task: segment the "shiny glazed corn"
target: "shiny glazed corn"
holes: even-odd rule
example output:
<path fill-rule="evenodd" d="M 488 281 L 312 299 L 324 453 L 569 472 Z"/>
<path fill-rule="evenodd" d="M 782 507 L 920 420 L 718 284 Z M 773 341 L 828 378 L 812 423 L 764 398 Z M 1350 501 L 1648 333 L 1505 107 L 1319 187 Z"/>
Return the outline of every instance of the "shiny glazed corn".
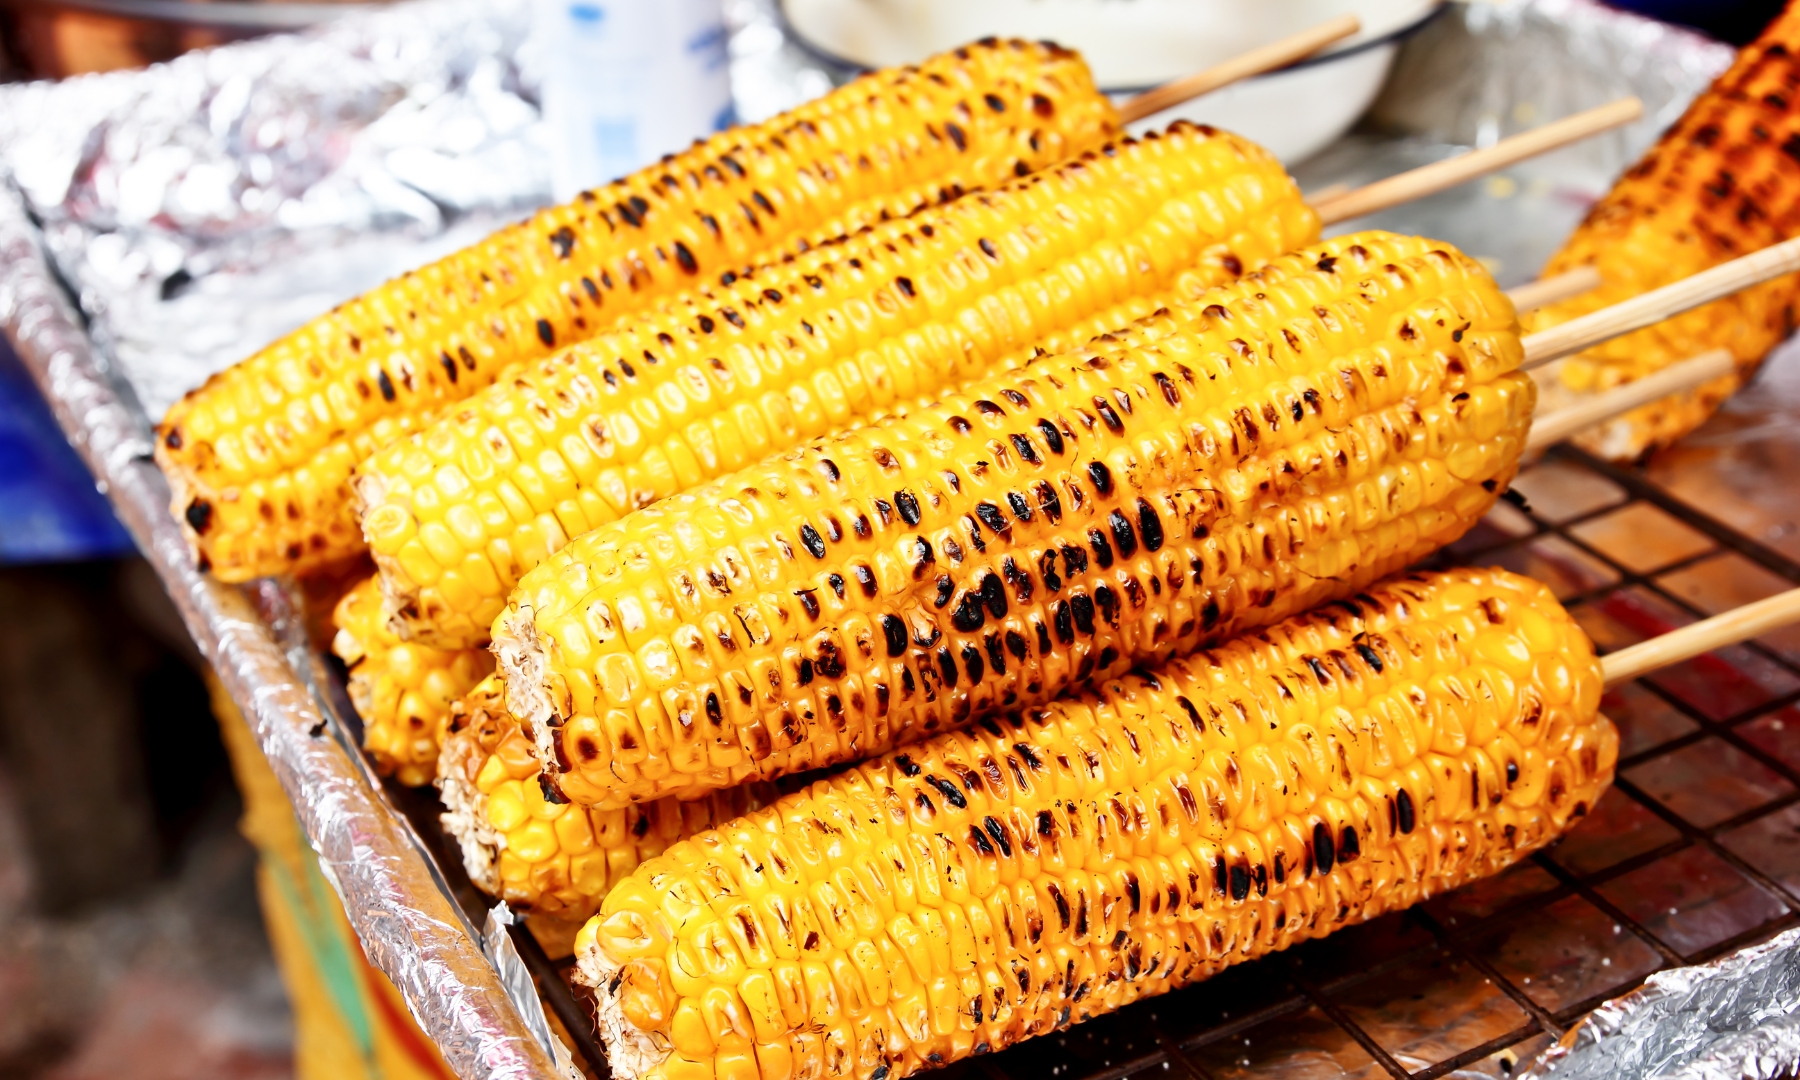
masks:
<path fill-rule="evenodd" d="M 1546 329 L 1800 234 L 1800 20 L 1800 9 L 1791 5 L 1737 59 L 1594 208 L 1545 269 L 1546 276 L 1591 264 L 1604 279 L 1600 288 L 1532 314 L 1526 321 L 1528 330 Z M 1701 425 L 1722 402 L 1753 376 L 1765 356 L 1791 333 L 1800 317 L 1800 276 L 1790 274 L 1590 349 L 1563 363 L 1560 379 L 1568 391 L 1583 393 L 1609 389 L 1716 348 L 1728 348 L 1737 360 L 1737 372 L 1643 407 L 1576 437 L 1575 442 L 1614 461 L 1633 461 L 1675 441 Z"/>
<path fill-rule="evenodd" d="M 469 877 L 479 888 L 529 916 L 534 933 L 553 951 L 566 956 L 573 933 L 594 913 L 610 888 L 646 859 L 662 852 L 671 844 L 774 801 L 773 787 L 754 783 L 687 802 L 668 799 L 623 809 L 596 810 L 560 801 L 537 782 L 538 767 L 516 722 L 505 714 L 499 681 L 490 675 L 456 705 L 437 780 L 446 810 L 442 817 L 446 832 L 458 840 Z"/>
<path fill-rule="evenodd" d="M 399 625 L 407 636 L 447 647 L 483 641 L 515 582 L 574 537 L 648 504 L 845 425 L 854 416 L 965 382 L 1002 356 L 1137 293 L 1159 293 L 1180 277 L 1216 285 L 1318 236 L 1318 219 L 1275 158 L 1236 136 L 1180 123 L 1163 135 L 1129 139 L 995 189 L 922 212 L 745 276 L 703 298 L 683 297 L 657 312 L 516 372 L 418 435 L 396 441 L 359 468 L 356 484 L 364 528 Z"/>
<path fill-rule="evenodd" d="M 1616 766 L 1617 732 L 1597 711 L 1603 681 L 1589 640 L 1543 585 L 1498 570 L 1402 577 L 1185 660 L 1104 681 L 1075 697 L 1013 712 L 856 766 L 648 860 L 614 889 L 575 942 L 581 980 L 594 988 L 611 1070 L 621 1080 L 881 1080 L 1005 1047 L 1208 977 L 1226 967 L 1409 905 L 1504 868 L 1553 840 L 1597 802 Z"/>
<path fill-rule="evenodd" d="M 412 787 L 428 784 L 436 777 L 439 755 L 454 702 L 494 670 L 493 657 L 484 649 L 442 650 L 398 639 L 386 628 L 376 578 L 368 577 L 345 594 L 334 609 L 335 634 L 331 649 L 348 666 L 348 693 L 364 725 L 363 743 L 378 771 Z"/>
<path fill-rule="evenodd" d="M 855 760 L 1009 707 L 1047 701 L 1072 685 L 1178 655 L 1354 592 L 1459 536 L 1489 508 L 1515 472 L 1534 401 L 1511 305 L 1475 261 L 1430 240 L 1364 232 L 1293 253 L 1170 314 L 1155 341 L 1140 323 L 1116 352 L 1076 350 L 985 381 L 930 408 L 811 445 L 667 500 L 581 537 L 524 578 L 494 630 L 510 711 L 524 722 L 549 781 L 575 802 L 611 806 Z"/>
<path fill-rule="evenodd" d="M 988 186 L 1099 144 L 1117 132 L 1117 117 L 1077 55 L 1052 45 L 990 40 L 908 67 L 878 72 L 762 124 L 731 129 L 565 205 L 553 208 L 341 306 L 215 377 L 172 408 L 160 427 L 155 453 L 174 490 L 173 506 L 201 562 L 226 581 L 301 570 L 362 549 L 347 485 L 353 465 L 395 437 L 419 430 L 445 407 L 494 381 L 509 363 L 545 356 L 675 292 L 703 285 L 763 257 L 808 246 L 971 188 Z"/>

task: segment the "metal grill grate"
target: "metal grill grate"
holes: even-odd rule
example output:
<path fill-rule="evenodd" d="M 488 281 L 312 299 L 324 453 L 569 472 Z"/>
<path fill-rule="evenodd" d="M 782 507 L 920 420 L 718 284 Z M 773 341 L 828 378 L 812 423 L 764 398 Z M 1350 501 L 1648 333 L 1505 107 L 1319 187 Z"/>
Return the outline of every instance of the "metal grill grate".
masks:
<path fill-rule="evenodd" d="M 1120 1078 L 1383 1077 L 1509 1076 L 1603 1000 L 1630 991 L 1656 970 L 1713 959 L 1800 923 L 1800 740 L 1784 735 L 1800 727 L 1800 629 L 1707 655 L 1608 691 L 1602 708 L 1621 730 L 1621 756 L 1616 784 L 1564 841 L 1499 875 L 1405 911 L 1228 971 L 1205 983 L 943 1071 L 944 1080 L 1116 1080 Z M 1800 582 L 1800 564 L 1678 499 L 1644 477 L 1562 445 L 1513 484 L 1527 506 L 1504 503 L 1431 565 L 1499 565 L 1543 580 L 1568 605 L 1604 653 Z M 566 983 L 570 961 L 553 962 L 522 931 L 514 935 L 553 1012 L 572 1031 L 591 1014 L 589 1002 Z M 403 803 L 422 832 L 437 833 L 433 810 L 420 800 Z M 598 1054 L 589 1028 L 573 1036 L 582 1057 Z M 459 860 L 445 847 L 439 858 L 460 886 Z"/>

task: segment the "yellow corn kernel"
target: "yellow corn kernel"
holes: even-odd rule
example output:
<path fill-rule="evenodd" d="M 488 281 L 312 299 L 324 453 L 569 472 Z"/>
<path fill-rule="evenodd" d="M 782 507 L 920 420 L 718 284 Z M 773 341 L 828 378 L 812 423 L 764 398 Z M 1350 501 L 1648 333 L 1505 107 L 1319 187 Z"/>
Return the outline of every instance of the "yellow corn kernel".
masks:
<path fill-rule="evenodd" d="M 399 640 L 388 628 L 383 617 L 378 579 L 370 577 L 342 596 L 333 613 L 336 630 L 332 648 L 349 669 L 348 692 L 364 726 L 364 745 L 379 772 L 394 775 L 403 785 L 422 786 L 436 777 L 438 754 L 455 700 L 493 670 L 493 658 L 483 649 L 444 650 Z"/>
<path fill-rule="evenodd" d="M 1131 330 L 1121 349 L 1086 348 L 983 381 L 930 409 L 814 444 L 668 500 L 583 536 L 523 579 L 495 632 L 509 697 L 549 781 L 575 802 L 612 806 L 858 759 L 1000 710 L 1048 701 L 1070 685 L 1176 655 L 1354 592 L 1461 535 L 1513 477 L 1533 403 L 1513 309 L 1478 263 L 1434 241 L 1364 232 L 1305 249 Z M 636 707 L 627 724 L 578 708 L 562 689 L 580 675 Z M 1457 460 L 1478 441 L 1492 449 L 1424 490 L 1419 460 Z M 698 768 L 664 753 L 692 724 L 711 745 Z M 699 655 L 710 665 L 692 676 L 656 657 Z"/>
<path fill-rule="evenodd" d="M 671 295 L 733 274 L 748 263 L 792 253 L 1080 153 L 1117 134 L 1117 115 L 1076 54 L 1052 45 L 1006 40 L 975 44 L 912 66 L 877 72 L 761 124 L 730 129 L 656 164 L 494 234 L 484 241 L 342 305 L 217 376 L 173 407 L 159 429 L 155 452 L 174 490 L 173 508 L 201 560 L 226 581 L 302 570 L 362 547 L 346 486 L 355 464 L 394 438 L 424 428 L 450 405 L 496 380 L 509 364 L 540 358 Z"/>
<path fill-rule="evenodd" d="M 571 537 L 611 522 L 637 508 L 849 424 L 853 416 L 957 385 L 1043 336 L 1131 294 L 1160 292 L 1181 276 L 1216 285 L 1318 236 L 1318 220 L 1274 157 L 1236 136 L 1179 123 L 1163 135 L 1120 143 L 987 192 L 885 224 L 800 258 L 760 269 L 692 304 L 679 297 L 656 312 L 534 364 L 454 410 L 426 432 L 390 445 L 359 468 L 356 484 L 361 510 L 380 524 L 368 534 L 391 606 L 412 638 L 446 646 L 482 642 L 514 583 Z M 510 480 L 526 493 L 532 513 L 493 524 L 469 515 L 470 535 L 461 539 L 441 519 L 466 496 L 442 489 L 444 466 L 482 457 L 490 488 Z M 513 556 L 484 588 L 456 572 L 465 555 L 504 543 Z M 414 518 L 405 529 L 388 524 L 396 507 Z M 544 512 L 553 510 L 554 534 L 543 536 Z M 665 648 L 661 665 L 672 674 L 678 661 Z"/>
<path fill-rule="evenodd" d="M 1526 319 L 1528 330 L 1544 329 L 1611 305 L 1800 234 L 1800 219 L 1791 208 L 1800 189 L 1789 150 L 1800 135 L 1800 103 L 1792 92 L 1800 76 L 1800 9 L 1790 5 L 1684 113 L 1647 154 L 1627 171 L 1544 268 L 1546 276 L 1589 265 L 1601 271 L 1600 288 L 1533 313 Z M 1765 356 L 1794 330 L 1800 275 L 1788 275 L 1599 345 L 1565 362 L 1546 406 L 1567 396 L 1609 389 L 1715 348 L 1728 348 L 1737 360 L 1736 372 L 1638 409 L 1575 437 L 1576 443 L 1615 461 L 1634 461 L 1677 440 L 1703 423 L 1725 399 L 1753 376 Z"/>
<path fill-rule="evenodd" d="M 554 951 L 567 952 L 570 934 L 597 909 L 609 889 L 646 859 L 693 832 L 715 826 L 773 799 L 767 785 L 753 785 L 684 803 L 670 799 L 622 810 L 594 810 L 561 800 L 532 773 L 522 778 L 509 776 L 503 759 L 529 762 L 528 742 L 504 709 L 500 682 L 490 675 L 457 703 L 438 778 L 446 810 L 443 820 L 446 831 L 459 842 L 470 878 L 480 887 L 530 916 L 532 930 Z"/>
<path fill-rule="evenodd" d="M 859 1056 L 858 1075 L 902 1075 L 995 1049 L 1211 976 L 1226 967 L 1400 908 L 1500 870 L 1553 840 L 1597 802 L 1617 763 L 1618 734 L 1591 702 L 1567 720 L 1572 738 L 1559 750 L 1521 755 L 1513 735 L 1537 723 L 1546 672 L 1570 665 L 1599 680 L 1593 648 L 1545 586 L 1500 570 L 1464 570 L 1392 578 L 1358 595 L 1193 657 L 1119 677 L 991 727 L 946 733 L 812 784 L 721 828 L 697 833 L 640 866 L 577 936 L 578 977 L 597 991 L 603 1037 L 636 1052 L 612 1058 L 620 1080 L 656 1080 L 680 1074 L 680 1058 L 743 1036 L 735 1009 L 749 1012 L 760 1061 L 777 1056 L 798 1075 L 833 1075 L 832 1046 Z M 1367 732 L 1380 722 L 1371 703 L 1480 667 L 1483 653 L 1452 590 L 1471 596 L 1481 633 L 1523 643 L 1529 655 L 1508 708 L 1480 703 L 1482 738 L 1451 755 L 1399 750 L 1382 776 L 1334 750 L 1320 770 L 1284 775 L 1244 767 L 1258 747 L 1297 761 L 1321 738 L 1316 717 L 1342 711 L 1343 733 Z M 809 937 L 800 950 L 808 1011 L 783 1011 L 770 973 L 748 965 L 717 927 L 748 903 L 804 904 L 864 858 L 883 864 L 899 886 L 860 895 L 869 912 L 843 934 Z M 1013 873 L 1028 890 L 935 891 L 949 877 L 1001 879 Z M 1203 775 L 1219 761 L 1233 768 L 1243 795 L 1222 804 Z M 647 1025 L 618 989 L 621 970 L 664 1017 Z M 923 994 L 891 995 L 878 988 L 888 967 L 918 977 Z M 994 918 L 987 903 L 1041 896 L 1031 917 Z M 1272 826 L 1245 809 L 1286 794 L 1297 798 Z M 1568 631 L 1547 643 L 1532 621 Z M 899 915 L 900 895 L 921 899 L 911 916 Z M 895 967 L 873 959 L 889 953 L 913 958 Z M 914 927 L 943 944 L 921 950 Z M 1424 692 L 1429 716 L 1447 693 Z M 707 959 L 678 980 L 688 954 Z M 763 871 L 779 858 L 787 873 Z M 1247 717 L 1251 700 L 1268 711 Z"/>

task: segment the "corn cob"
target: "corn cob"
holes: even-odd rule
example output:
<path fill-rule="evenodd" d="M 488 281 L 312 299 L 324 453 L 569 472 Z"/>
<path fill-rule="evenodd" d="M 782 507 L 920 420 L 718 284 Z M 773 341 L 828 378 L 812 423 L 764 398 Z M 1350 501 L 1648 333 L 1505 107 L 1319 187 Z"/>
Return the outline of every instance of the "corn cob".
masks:
<path fill-rule="evenodd" d="M 1731 259 L 1800 234 L 1800 44 L 1800 8 L 1791 6 L 1735 61 L 1595 207 L 1545 269 L 1546 276 L 1590 264 L 1604 276 L 1601 288 L 1540 310 L 1525 321 L 1529 329 L 1543 329 L 1681 279 Z M 1570 394 L 1603 391 L 1718 347 L 1728 348 L 1738 360 L 1738 372 L 1639 409 L 1575 439 L 1598 454 L 1619 461 L 1634 460 L 1671 443 L 1701 425 L 1725 399 L 1753 375 L 1763 359 L 1796 325 L 1800 277 L 1790 276 L 1749 289 L 1641 331 L 1615 339 L 1564 362 L 1561 383 Z"/>
<path fill-rule="evenodd" d="M 916 414 L 818 443 L 672 498 L 580 538 L 523 579 L 493 633 L 511 712 L 524 721 L 548 780 L 574 801 L 607 806 L 860 759 L 997 709 L 1049 700 L 1070 685 L 1191 650 L 1359 589 L 1459 536 L 1485 512 L 1514 473 L 1533 403 L 1512 307 L 1478 263 L 1427 240 L 1364 232 L 1296 252 L 1163 318 L 1176 322 L 1143 347 L 1045 358 Z"/>
<path fill-rule="evenodd" d="M 1602 680 L 1591 643 L 1544 586 L 1500 570 L 1409 576 L 1202 654 L 878 758 L 671 848 L 615 887 L 575 942 L 580 979 L 595 988 L 612 1073 L 621 1080 L 899 1076 L 1006 1046 L 1208 977 L 1226 967 L 1409 905 L 1501 869 L 1553 840 L 1601 796 L 1617 760 L 1617 731 L 1597 712 Z"/>
<path fill-rule="evenodd" d="M 796 250 L 970 188 L 987 186 L 1098 144 L 1116 132 L 1116 115 L 1076 54 L 1051 45 L 989 40 L 908 68 L 879 72 L 763 124 L 727 131 L 644 170 L 521 223 L 340 307 L 209 381 L 173 408 L 160 427 L 156 453 L 174 491 L 174 508 L 202 562 L 225 581 L 300 569 L 362 548 L 346 485 L 353 465 L 393 438 L 423 428 L 436 412 L 495 380 L 508 363 L 545 356 L 557 346 L 589 336 L 656 299 L 730 272 L 766 253 Z"/>
<path fill-rule="evenodd" d="M 751 784 L 686 802 L 669 799 L 618 810 L 594 810 L 562 801 L 537 783 L 538 767 L 516 722 L 504 712 L 501 683 L 491 675 L 456 703 L 437 780 L 446 810 L 442 820 L 447 833 L 458 839 L 469 878 L 480 888 L 530 916 L 534 932 L 557 952 L 566 955 L 574 932 L 595 913 L 608 890 L 641 863 L 677 841 L 771 803 L 776 794 L 769 784 Z"/>
<path fill-rule="evenodd" d="M 399 640 L 385 627 L 376 579 L 370 576 L 342 597 L 333 613 L 337 629 L 331 647 L 349 670 L 348 691 L 364 726 L 363 743 L 378 771 L 412 787 L 428 784 L 436 777 L 439 753 L 455 701 L 494 669 L 492 656 L 483 649 L 441 650 Z"/>
<path fill-rule="evenodd" d="M 404 635 L 448 646 L 483 640 L 517 579 L 579 534 L 645 505 L 842 425 L 852 416 L 971 378 L 991 361 L 1132 294 L 1162 290 L 1182 278 L 1214 284 L 1318 236 L 1318 219 L 1273 157 L 1238 137 L 1181 123 L 1159 138 L 1129 139 L 994 190 L 899 220 L 733 282 L 701 305 L 672 300 L 662 313 L 573 347 L 480 394 L 429 431 L 390 445 L 358 470 L 363 526 Z"/>

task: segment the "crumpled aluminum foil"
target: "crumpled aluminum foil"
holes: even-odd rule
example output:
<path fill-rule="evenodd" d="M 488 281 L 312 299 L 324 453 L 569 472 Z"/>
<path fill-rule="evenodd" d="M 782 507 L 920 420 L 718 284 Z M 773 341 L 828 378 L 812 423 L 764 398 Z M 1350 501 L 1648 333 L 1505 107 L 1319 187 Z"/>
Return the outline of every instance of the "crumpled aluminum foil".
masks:
<path fill-rule="evenodd" d="M 489 910 L 482 932 L 482 944 L 487 957 L 494 966 L 529 1029 L 550 1052 L 563 1080 L 581 1080 L 582 1076 L 567 1049 L 551 1030 L 548 1018 L 531 975 L 508 930 L 510 926 L 521 925 L 521 921 L 504 900 Z"/>
<path fill-rule="evenodd" d="M 1792 1075 L 1800 1066 L 1800 928 L 1712 963 L 1657 973 L 1635 992 L 1602 1004 L 1543 1057 L 1522 1080 L 1604 1080 L 1615 1077 L 1641 1077 L 1659 1080 L 1771 1080 Z"/>
<path fill-rule="evenodd" d="M 529 1022 L 508 994 L 528 995 L 529 974 L 484 942 L 506 937 L 498 914 L 483 934 L 453 902 L 414 832 L 387 802 L 321 697 L 288 591 L 272 582 L 237 590 L 198 574 L 166 509 L 168 489 L 149 458 L 150 424 L 181 392 L 322 309 L 541 205 L 549 193 L 548 144 L 533 83 L 527 0 L 429 0 L 353 17 L 304 35 L 264 39 L 191 55 L 155 69 L 0 90 L 0 325 L 49 397 L 62 424 L 170 590 L 197 641 L 251 721 L 370 957 L 396 984 L 459 1077 L 558 1077 L 540 1008 Z M 1365 131 L 1295 170 L 1306 188 L 1379 176 L 1631 91 L 1646 100 L 1651 117 L 1633 128 L 1378 217 L 1367 223 L 1443 237 L 1489 259 L 1507 283 L 1528 279 L 1593 198 L 1729 60 L 1729 49 L 1583 0 L 1503 0 L 1460 5 L 1408 45 Z M 1800 931 L 1702 968 L 1670 972 L 1600 1010 L 1551 1054 L 1543 1075 L 1767 1076 L 1800 1060 L 1800 1025 L 1788 1010 L 1799 990 Z M 783 35 L 772 0 L 727 0 L 739 115 L 756 120 L 824 91 L 830 78 Z"/>
<path fill-rule="evenodd" d="M 529 25 L 527 0 L 443 0 L 348 18 L 308 33 L 190 53 L 156 69 L 0 88 L 0 168 L 31 204 L 55 261 L 91 321 L 94 338 L 129 382 L 152 418 L 209 374 L 341 300 L 423 261 L 472 241 L 548 198 L 548 148 L 532 90 L 518 59 Z"/>
<path fill-rule="evenodd" d="M 322 311 L 401 272 L 475 242 L 500 225 L 550 201 L 552 134 L 542 120 L 533 72 L 529 0 L 433 0 L 339 20 L 305 35 L 271 38 L 188 54 L 154 69 L 0 88 L 0 175 L 13 183 L 39 219 L 49 251 L 91 322 L 91 333 L 153 419 L 204 379 Z M 734 76 L 743 116 L 757 120 L 826 91 L 831 83 L 781 33 L 771 0 L 732 0 Z"/>

